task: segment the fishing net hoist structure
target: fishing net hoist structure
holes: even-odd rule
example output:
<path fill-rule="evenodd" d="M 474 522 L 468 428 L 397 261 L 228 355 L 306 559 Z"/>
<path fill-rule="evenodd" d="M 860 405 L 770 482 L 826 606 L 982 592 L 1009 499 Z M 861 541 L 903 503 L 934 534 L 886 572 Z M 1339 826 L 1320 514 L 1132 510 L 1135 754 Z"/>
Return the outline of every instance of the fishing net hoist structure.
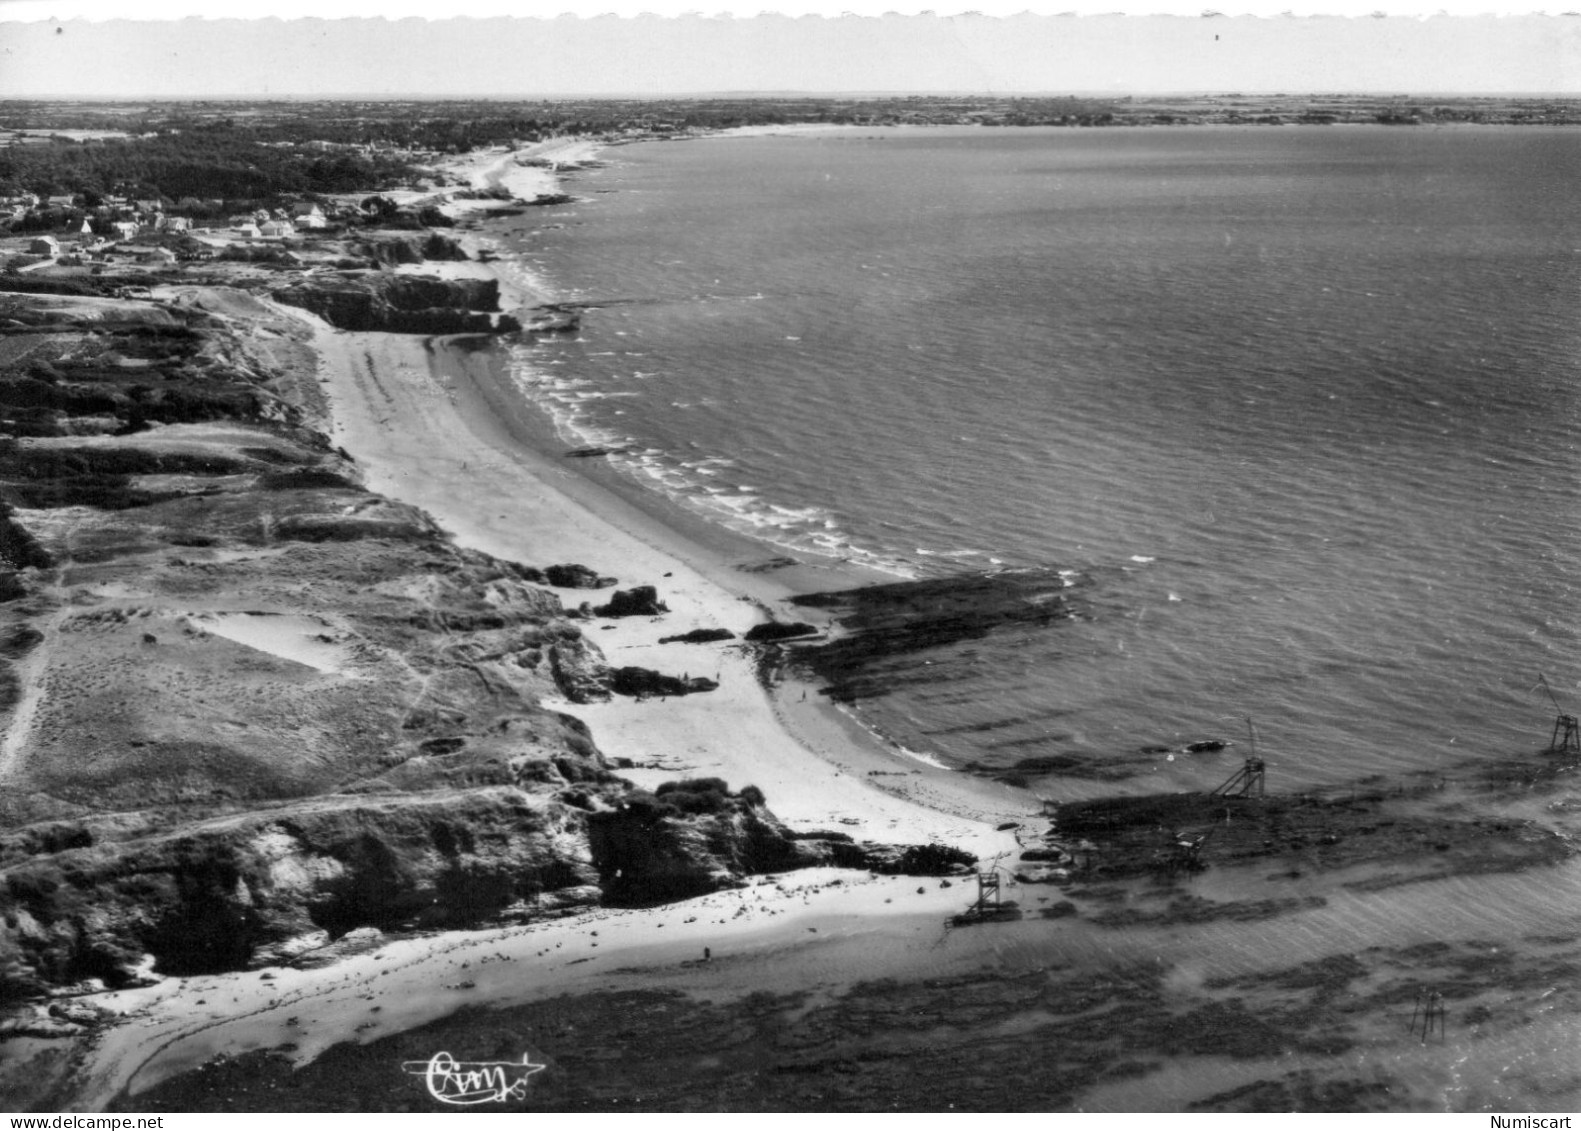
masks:
<path fill-rule="evenodd" d="M 1576 716 L 1560 713 L 1556 718 L 1548 752 L 1581 754 L 1581 727 Z"/>
<path fill-rule="evenodd" d="M 1544 689 L 1554 706 L 1556 713 L 1549 745 L 1545 752 L 1553 754 L 1570 754 L 1581 755 L 1581 724 L 1576 716 L 1565 712 L 1549 686 L 1545 677 L 1539 673 L 1539 685 Z"/>
<path fill-rule="evenodd" d="M 1211 792 L 1213 796 L 1248 798 L 1252 797 L 1265 798 L 1265 783 L 1266 769 L 1264 760 L 1256 755 L 1246 758 L 1244 765 L 1222 784 Z"/>
<path fill-rule="evenodd" d="M 1251 752 L 1241 767 L 1228 779 L 1212 791 L 1210 795 L 1231 798 L 1264 798 L 1266 794 L 1266 765 L 1257 748 L 1257 733 L 1251 716 L 1245 716 Z"/>
<path fill-rule="evenodd" d="M 996 868 L 985 872 L 980 870 L 977 874 L 978 889 L 976 902 L 971 910 L 973 914 L 981 915 L 992 914 L 1000 909 L 1001 887 L 1001 876 Z"/>

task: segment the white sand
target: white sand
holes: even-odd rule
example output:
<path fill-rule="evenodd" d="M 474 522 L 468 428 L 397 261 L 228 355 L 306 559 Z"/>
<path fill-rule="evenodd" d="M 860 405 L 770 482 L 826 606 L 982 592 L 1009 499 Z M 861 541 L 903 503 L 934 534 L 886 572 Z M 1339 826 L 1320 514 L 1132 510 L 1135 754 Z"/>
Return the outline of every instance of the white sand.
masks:
<path fill-rule="evenodd" d="M 324 672 L 359 678 L 354 666 L 355 653 L 345 642 L 346 633 L 322 617 L 271 613 L 243 612 L 205 612 L 192 615 L 184 620 L 193 627 L 274 656 Z"/>
<path fill-rule="evenodd" d="M 706 1000 L 726 1000 L 759 991 L 837 993 L 853 983 L 881 977 L 938 977 L 978 968 L 1002 939 L 992 931 L 948 931 L 945 921 L 969 902 L 974 889 L 967 883 L 818 869 L 754 879 L 748 886 L 654 909 L 600 911 L 530 926 L 392 940 L 373 951 L 315 970 L 288 969 L 167 980 L 155 986 L 97 996 L 94 1003 L 126 1014 L 126 1021 L 102 1033 L 79 1074 L 79 1110 L 97 1110 L 124 1087 L 136 1092 L 216 1057 L 291 1044 L 295 1062 L 306 1063 L 337 1042 L 372 1042 L 446 1016 L 462 1006 L 512 1007 L 563 994 L 659 987 L 679 989 Z"/>

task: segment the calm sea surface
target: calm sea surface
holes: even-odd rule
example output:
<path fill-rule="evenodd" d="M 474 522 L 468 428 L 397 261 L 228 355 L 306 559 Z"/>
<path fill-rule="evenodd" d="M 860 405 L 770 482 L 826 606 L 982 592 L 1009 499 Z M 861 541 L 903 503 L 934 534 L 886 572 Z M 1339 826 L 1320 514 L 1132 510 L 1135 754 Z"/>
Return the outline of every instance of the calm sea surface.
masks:
<path fill-rule="evenodd" d="M 864 560 L 910 578 L 989 569 L 1068 569 L 1076 622 L 1000 633 L 934 654 L 863 712 L 896 742 L 951 765 L 1030 769 L 1031 786 L 1050 797 L 1214 787 L 1241 763 L 1250 715 L 1278 790 L 1524 755 L 1546 743 L 1553 708 L 1534 686 L 1542 671 L 1571 711 L 1581 707 L 1576 590 L 1581 581 L 1581 207 L 1581 133 L 1542 129 L 1227 128 L 1087 131 L 940 129 L 704 140 L 606 149 L 607 167 L 575 176 L 576 206 L 531 214 L 507 244 L 564 298 L 597 302 L 579 339 L 521 348 L 517 375 L 577 441 L 632 444 L 625 470 L 664 494 L 788 548 Z M 1330 954 L 1346 933 L 1421 929 L 1498 891 L 1500 925 L 1460 925 L 1460 937 L 1577 929 L 1574 868 L 1564 874 L 1376 903 L 1334 899 L 1321 923 L 1282 920 L 1233 937 L 1265 952 Z M 1489 1053 L 1541 1080 L 1579 1033 L 1570 1012 Z M 1430 1102 L 1463 1107 L 1499 1096 L 1498 1069 L 1454 1066 Z M 1216 736 L 1237 747 L 1209 755 L 1141 753 Z M 1117 1106 L 1150 1102 L 1145 1086 L 1110 1099 Z M 1065 777 L 1038 771 L 1038 760 L 1060 759 Z"/>
<path fill-rule="evenodd" d="M 869 710 L 898 742 L 953 762 L 998 766 L 1065 753 L 1103 765 L 1145 790 L 1215 785 L 1243 751 L 1168 763 L 1136 751 L 1216 735 L 1242 740 L 1251 715 L 1273 769 L 1286 784 L 1320 783 L 1533 747 L 1552 712 L 1533 684 L 1541 671 L 1579 707 L 1576 587 L 1581 578 L 1581 208 L 1581 134 L 1546 129 L 891 130 L 847 135 L 716 139 L 605 150 L 612 166 L 577 177 L 580 203 L 522 242 L 526 261 L 568 297 L 603 301 L 578 341 L 526 351 L 528 380 L 578 436 L 636 445 L 628 470 L 665 492 L 786 545 L 879 563 L 909 577 L 988 567 L 1073 569 L 1081 624 L 1008 636 L 934 657 L 926 675 Z"/>

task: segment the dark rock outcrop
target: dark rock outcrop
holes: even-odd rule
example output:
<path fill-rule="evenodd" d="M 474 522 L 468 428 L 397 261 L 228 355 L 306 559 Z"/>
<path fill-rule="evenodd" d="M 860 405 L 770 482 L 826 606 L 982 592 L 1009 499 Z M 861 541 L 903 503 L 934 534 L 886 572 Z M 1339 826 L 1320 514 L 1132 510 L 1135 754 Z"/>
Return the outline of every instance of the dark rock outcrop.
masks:
<path fill-rule="evenodd" d="M 523 329 L 530 333 L 570 333 L 578 331 L 581 325 L 581 316 L 578 310 L 565 304 L 544 304 L 532 309 Z"/>
<path fill-rule="evenodd" d="M 835 616 L 844 633 L 831 642 L 797 647 L 794 661 L 828 683 L 828 695 L 838 703 L 883 696 L 908 679 L 938 679 L 937 667 L 896 663 L 897 657 L 929 652 L 935 660 L 948 657 L 957 646 L 995 634 L 1023 634 L 1042 631 L 1073 616 L 1070 594 L 1085 584 L 1054 568 L 994 571 L 888 584 L 837 592 L 797 596 L 791 600 L 798 606 L 824 609 Z"/>
<path fill-rule="evenodd" d="M 718 686 L 716 681 L 702 677 L 678 677 L 635 666 L 626 666 L 615 670 L 610 681 L 610 689 L 618 694 L 640 697 L 682 695 L 715 690 Z"/>
<path fill-rule="evenodd" d="M 599 575 L 589 567 L 576 563 L 553 564 L 542 570 L 549 585 L 560 588 L 597 589 L 616 584 L 616 579 Z"/>
<path fill-rule="evenodd" d="M 385 266 L 421 263 L 427 261 L 464 261 L 470 259 L 465 250 L 454 238 L 433 232 L 426 234 L 384 235 L 356 240 L 348 244 L 348 250 L 378 265 Z"/>
<path fill-rule="evenodd" d="M 709 629 L 705 628 L 698 628 L 683 634 L 661 637 L 659 643 L 683 642 L 688 643 L 707 643 L 735 639 L 735 634 L 728 629 L 718 628 Z"/>
<path fill-rule="evenodd" d="M 763 792 L 750 785 L 733 794 L 722 779 L 706 778 L 665 782 L 652 793 L 636 792 L 624 796 L 612 809 L 588 817 L 590 845 L 602 879 L 606 903 L 640 906 L 688 898 L 724 887 L 736 886 L 744 875 L 824 865 L 867 869 L 887 874 L 940 876 L 965 871 L 977 862 L 973 855 L 943 844 L 896 846 L 872 843 L 854 844 L 846 834 L 826 832 L 794 833 L 768 810 Z"/>
<path fill-rule="evenodd" d="M 669 611 L 666 605 L 658 600 L 656 586 L 645 585 L 626 590 L 616 590 L 608 603 L 595 609 L 597 615 L 608 617 L 649 616 L 658 615 Z"/>
<path fill-rule="evenodd" d="M 552 644 L 547 653 L 551 675 L 556 685 L 569 701 L 581 704 L 609 700 L 611 693 L 612 676 L 602 657 L 592 645 L 579 637 Z"/>
<path fill-rule="evenodd" d="M 593 814 L 588 821 L 589 839 L 608 903 L 630 906 L 649 905 L 687 898 L 737 884 L 744 875 L 800 867 L 823 862 L 818 850 L 797 839 L 764 806 L 763 793 L 750 786 L 732 795 L 718 778 L 666 783 L 654 794 L 633 793 L 608 812 Z"/>
<path fill-rule="evenodd" d="M 770 622 L 753 626 L 745 635 L 747 642 L 771 642 L 788 639 L 817 635 L 819 631 L 816 626 L 803 622 Z"/>

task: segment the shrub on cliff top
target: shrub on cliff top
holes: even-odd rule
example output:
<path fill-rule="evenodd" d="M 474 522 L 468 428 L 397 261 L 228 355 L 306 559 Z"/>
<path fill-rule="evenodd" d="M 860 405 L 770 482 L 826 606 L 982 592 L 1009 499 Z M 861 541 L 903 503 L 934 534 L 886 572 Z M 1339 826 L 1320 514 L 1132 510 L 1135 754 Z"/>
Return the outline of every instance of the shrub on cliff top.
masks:
<path fill-rule="evenodd" d="M 723 813 L 738 807 L 762 807 L 766 802 L 765 794 L 755 786 L 747 785 L 738 794 L 731 794 L 724 779 L 710 777 L 663 782 L 657 787 L 653 795 L 653 805 L 669 811 L 663 815 L 698 815 Z"/>
<path fill-rule="evenodd" d="M 654 790 L 657 797 L 675 792 L 728 794 L 728 785 L 723 779 L 717 778 L 702 778 L 663 782 Z"/>
<path fill-rule="evenodd" d="M 685 814 L 692 815 L 721 813 L 731 808 L 733 799 L 729 796 L 727 784 L 720 778 L 704 778 L 662 783 L 656 790 L 656 795 Z"/>

